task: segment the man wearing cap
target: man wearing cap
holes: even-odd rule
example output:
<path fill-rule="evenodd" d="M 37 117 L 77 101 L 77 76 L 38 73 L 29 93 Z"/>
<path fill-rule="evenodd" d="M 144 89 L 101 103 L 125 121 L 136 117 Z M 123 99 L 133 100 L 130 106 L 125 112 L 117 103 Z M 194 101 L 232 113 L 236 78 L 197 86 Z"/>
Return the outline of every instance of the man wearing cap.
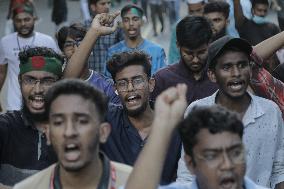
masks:
<path fill-rule="evenodd" d="M 198 100 L 189 105 L 185 114 L 187 115 L 190 110 L 195 106 L 202 106 L 218 104 L 230 110 L 237 112 L 242 120 L 245 129 L 243 139 L 247 151 L 246 155 L 247 167 L 246 175 L 256 183 L 262 186 L 272 188 L 278 188 L 284 180 L 284 167 L 283 163 L 284 149 L 283 136 L 284 138 L 284 126 L 279 107 L 272 101 L 250 94 L 247 90 L 251 76 L 250 54 L 252 53 L 252 47 L 248 42 L 239 38 L 234 38 L 225 36 L 212 43 L 209 48 L 208 57 L 209 68 L 208 73 L 210 80 L 218 84 L 219 90 L 209 97 Z M 178 177 L 184 181 L 188 180 L 190 177 L 182 156 L 179 164 L 178 173 Z"/>
<path fill-rule="evenodd" d="M 122 20 L 122 24 L 124 32 L 125 40 L 122 41 L 114 45 L 109 49 L 107 55 L 109 61 L 112 55 L 118 53 L 127 51 L 141 50 L 147 53 L 151 59 L 152 68 L 150 73 L 153 74 L 161 68 L 166 67 L 166 56 L 163 48 L 156 44 L 142 37 L 141 30 L 143 23 L 142 16 L 143 18 L 143 10 L 139 7 L 135 5 L 127 5 L 121 9 L 121 14 Z"/>
<path fill-rule="evenodd" d="M 45 168 L 56 161 L 56 157 L 53 151 L 46 144 L 46 138 L 44 133 L 45 129 L 44 118 L 44 95 L 51 86 L 54 83 L 62 77 L 62 70 L 63 58 L 51 49 L 43 47 L 36 47 L 24 50 L 19 53 L 20 65 L 19 77 L 18 78 L 22 95 L 22 100 L 23 102 L 21 110 L 11 111 L 0 115 L 0 183 L 5 185 L 12 186 L 16 183 L 40 170 Z"/>
<path fill-rule="evenodd" d="M 58 51 L 57 46 L 55 42 L 51 37 L 41 33 L 34 31 L 35 19 L 33 5 L 29 2 L 25 2 L 27 3 L 20 4 L 13 9 L 12 17 L 16 32 L 5 36 L 1 39 L 0 44 L 0 89 L 2 92 L 2 102 L 1 104 L 3 109 L 8 111 L 17 110 L 21 109 L 21 94 L 19 85 L 18 81 L 19 67 L 19 62 L 18 55 L 19 51 L 24 49 L 27 46 L 31 47 L 42 46 L 48 47 Z"/>

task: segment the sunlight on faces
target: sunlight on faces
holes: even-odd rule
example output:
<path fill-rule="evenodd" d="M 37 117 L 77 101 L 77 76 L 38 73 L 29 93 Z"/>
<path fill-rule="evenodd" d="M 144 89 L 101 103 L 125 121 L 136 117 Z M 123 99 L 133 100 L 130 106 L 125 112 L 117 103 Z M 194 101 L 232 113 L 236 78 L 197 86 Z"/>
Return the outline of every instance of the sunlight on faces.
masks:
<path fill-rule="evenodd" d="M 126 67 L 117 73 L 115 78 L 116 86 L 116 90 L 117 90 L 120 97 L 123 105 L 129 116 L 134 116 L 134 117 L 139 115 L 144 112 L 149 104 L 149 96 L 152 91 L 153 91 L 154 87 L 155 84 L 154 79 L 148 79 L 143 67 L 144 66 L 138 65 L 132 65 Z M 127 90 L 121 90 L 118 85 L 118 83 L 122 81 L 126 81 L 128 83 Z M 140 82 L 138 87 L 138 85 L 135 86 L 136 81 L 134 81 L 138 78 L 143 78 L 143 83 Z"/>
<path fill-rule="evenodd" d="M 92 164 L 97 157 L 98 159 L 99 145 L 100 142 L 105 143 L 110 131 L 110 126 L 106 123 L 100 123 L 97 110 L 95 105 L 92 101 L 83 99 L 80 95 L 59 95 L 51 104 L 49 119 L 49 126 L 47 134 L 52 145 L 58 157 L 61 166 L 67 171 L 78 171 Z"/>
<path fill-rule="evenodd" d="M 193 158 L 186 154 L 185 156 L 185 160 L 190 171 L 196 176 L 199 188 L 202 189 L 242 189 L 246 166 L 245 163 L 245 154 L 243 146 L 242 141 L 238 134 L 225 131 L 220 133 L 212 134 L 206 129 L 201 129 L 196 136 L 197 143 L 193 148 Z"/>

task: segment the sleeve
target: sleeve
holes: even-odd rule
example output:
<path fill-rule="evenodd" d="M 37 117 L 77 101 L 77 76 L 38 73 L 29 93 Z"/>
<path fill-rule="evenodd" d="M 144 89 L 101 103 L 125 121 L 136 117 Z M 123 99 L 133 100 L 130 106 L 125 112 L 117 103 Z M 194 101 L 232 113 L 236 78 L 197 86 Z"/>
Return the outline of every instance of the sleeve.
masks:
<path fill-rule="evenodd" d="M 255 64 L 253 65 L 252 69 L 251 86 L 253 89 L 256 95 L 269 99 L 275 102 L 279 107 L 282 113 L 283 119 L 284 117 L 284 83 L 279 80 L 273 77 L 267 70 L 262 67 L 263 61 L 260 57 L 259 57 L 253 52 L 251 56 L 251 57 Z"/>
<path fill-rule="evenodd" d="M 111 50 L 111 49 L 110 47 L 107 51 L 106 62 L 104 65 L 104 75 L 108 78 L 112 78 L 110 73 L 107 69 L 107 63 L 109 59 L 110 59 L 113 54 Z"/>
<path fill-rule="evenodd" d="M 5 114 L 0 114 L 0 171 L 1 169 L 1 164 L 2 160 L 1 159 L 2 155 L 5 142 L 8 140 L 9 134 L 9 125 L 6 120 L 5 118 Z"/>
<path fill-rule="evenodd" d="M 157 97 L 165 88 L 165 84 L 164 79 L 162 75 L 163 75 L 163 72 L 157 72 L 157 73 L 153 75 L 153 77 L 155 81 L 155 86 L 153 91 L 150 96 L 151 101 L 155 102 L 155 101 Z"/>
<path fill-rule="evenodd" d="M 157 58 L 155 62 L 153 60 L 152 65 L 152 72 L 151 70 L 152 74 L 151 72 L 152 75 L 158 71 L 160 69 L 166 66 L 166 56 L 165 52 L 163 48 L 161 48 L 158 52 Z"/>
<path fill-rule="evenodd" d="M 178 163 L 177 177 L 176 181 L 180 183 L 192 183 L 192 182 L 194 179 L 194 177 L 187 168 L 184 158 L 184 154 L 185 154 L 184 150 L 182 147 L 181 157 Z"/>
<path fill-rule="evenodd" d="M 0 40 L 0 65 L 7 64 L 8 63 L 5 52 L 3 45 L 4 47 L 3 42 L 3 40 Z"/>
<path fill-rule="evenodd" d="M 117 43 L 123 40 L 124 40 L 124 33 L 122 29 L 120 28 L 119 27 L 117 34 Z"/>
<path fill-rule="evenodd" d="M 280 111 L 278 107 L 276 107 L 277 113 L 276 111 L 278 123 L 277 138 L 276 148 L 275 155 L 273 163 L 271 179 L 271 187 L 272 189 L 276 187 L 274 186 L 279 183 L 284 182 L 284 126 L 283 119 L 282 119 Z"/>

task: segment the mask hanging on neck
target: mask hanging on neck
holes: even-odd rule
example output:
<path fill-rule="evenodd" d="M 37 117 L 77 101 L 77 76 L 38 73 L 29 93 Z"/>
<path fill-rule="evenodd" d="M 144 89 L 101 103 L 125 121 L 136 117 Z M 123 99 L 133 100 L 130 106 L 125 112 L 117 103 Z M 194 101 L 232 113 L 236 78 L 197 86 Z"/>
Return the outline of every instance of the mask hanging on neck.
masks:
<path fill-rule="evenodd" d="M 268 22 L 266 18 L 267 17 L 264 17 L 253 15 L 252 19 L 254 23 L 255 22 L 257 24 L 263 24 Z"/>

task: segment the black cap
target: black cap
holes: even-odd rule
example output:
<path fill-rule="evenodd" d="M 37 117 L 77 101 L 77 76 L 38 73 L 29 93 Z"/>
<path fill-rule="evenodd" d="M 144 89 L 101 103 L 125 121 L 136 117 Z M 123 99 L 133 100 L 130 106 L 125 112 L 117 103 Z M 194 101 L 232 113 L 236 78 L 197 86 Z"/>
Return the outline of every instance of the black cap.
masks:
<path fill-rule="evenodd" d="M 224 52 L 224 50 L 228 49 L 229 48 L 235 48 L 245 53 L 246 53 L 249 57 L 252 51 L 252 47 L 249 42 L 248 42 L 245 40 L 240 38 L 236 38 L 229 36 L 225 36 L 221 38 L 220 38 L 212 43 L 210 45 L 208 51 L 208 64 L 210 69 L 214 68 L 215 67 L 214 60 Z"/>

